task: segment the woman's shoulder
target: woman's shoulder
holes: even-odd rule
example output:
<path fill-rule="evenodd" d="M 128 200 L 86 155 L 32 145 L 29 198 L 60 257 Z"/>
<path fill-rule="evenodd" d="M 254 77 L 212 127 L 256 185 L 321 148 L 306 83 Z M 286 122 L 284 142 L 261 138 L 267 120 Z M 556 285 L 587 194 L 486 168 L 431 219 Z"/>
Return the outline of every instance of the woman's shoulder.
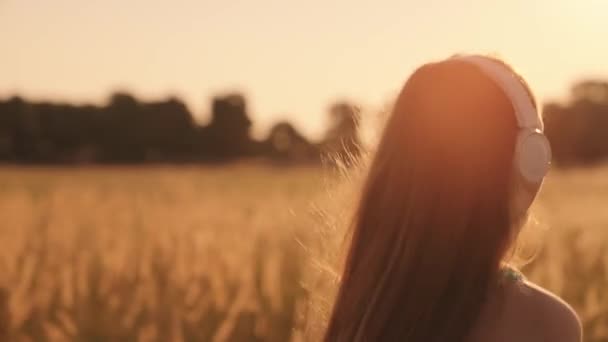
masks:
<path fill-rule="evenodd" d="M 510 284 L 506 289 L 506 295 L 513 314 L 518 315 L 520 319 L 527 321 L 531 328 L 535 329 L 539 335 L 543 336 L 545 340 L 559 342 L 577 342 L 582 341 L 582 329 L 580 321 L 576 313 L 567 303 L 557 296 L 545 289 L 525 279 Z"/>

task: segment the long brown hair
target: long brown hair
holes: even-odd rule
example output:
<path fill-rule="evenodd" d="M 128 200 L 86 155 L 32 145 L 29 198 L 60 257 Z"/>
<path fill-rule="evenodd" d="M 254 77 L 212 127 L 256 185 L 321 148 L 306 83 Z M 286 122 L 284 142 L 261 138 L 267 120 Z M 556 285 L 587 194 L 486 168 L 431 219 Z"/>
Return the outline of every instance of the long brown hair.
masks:
<path fill-rule="evenodd" d="M 413 73 L 400 93 L 372 161 L 352 223 L 352 235 L 339 288 L 325 335 L 324 341 L 407 341 L 412 342 L 465 341 L 481 311 L 486 296 L 497 281 L 502 261 L 513 239 L 514 224 L 510 206 L 513 177 L 513 159 L 517 130 L 513 106 L 498 86 L 477 68 L 465 62 L 449 59 L 441 62 L 424 65 Z"/>

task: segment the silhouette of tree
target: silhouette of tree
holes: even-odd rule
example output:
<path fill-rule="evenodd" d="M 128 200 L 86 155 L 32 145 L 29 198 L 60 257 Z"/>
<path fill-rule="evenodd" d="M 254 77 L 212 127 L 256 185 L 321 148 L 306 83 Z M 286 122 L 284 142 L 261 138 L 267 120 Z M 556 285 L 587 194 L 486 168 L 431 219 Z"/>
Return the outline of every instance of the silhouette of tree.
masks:
<path fill-rule="evenodd" d="M 577 144 L 579 144 L 579 139 L 583 134 L 582 120 L 577 120 L 568 107 L 555 103 L 548 103 L 544 108 L 545 133 L 551 144 L 554 163 L 563 166 L 577 163 Z"/>
<path fill-rule="evenodd" d="M 608 82 L 593 80 L 587 80 L 575 84 L 571 89 L 571 101 L 565 105 L 553 103 L 547 104 L 544 109 L 546 121 L 546 133 L 551 142 L 555 161 L 563 166 L 594 163 L 602 161 L 608 158 L 608 139 L 605 138 L 608 131 Z"/>
<path fill-rule="evenodd" d="M 206 136 L 207 148 L 206 152 L 214 158 L 221 159 L 232 158 L 249 155 L 253 153 L 252 148 L 253 142 L 249 135 L 249 131 L 252 123 L 248 116 L 245 97 L 239 94 L 229 94 L 214 98 L 212 104 L 212 119 L 209 126 L 202 132 Z"/>
<path fill-rule="evenodd" d="M 19 98 L 15 97 L 4 102 L 0 102 L 0 158 L 7 160 L 12 160 L 16 158 L 17 133 L 19 128 L 20 120 L 22 114 L 24 102 Z"/>
<path fill-rule="evenodd" d="M 270 157 L 276 160 L 284 162 L 315 162 L 319 160 L 320 152 L 318 148 L 312 144 L 302 135 L 288 122 L 283 121 L 274 125 L 270 132 L 265 144 L 267 148 L 266 150 Z"/>
<path fill-rule="evenodd" d="M 145 161 L 144 133 L 140 126 L 144 120 L 139 103 L 135 97 L 126 93 L 115 93 L 110 98 L 102 126 L 102 142 L 105 151 L 104 158 L 108 161 L 128 162 L 127 161 L 141 162 Z"/>
<path fill-rule="evenodd" d="M 194 123 L 190 114 L 185 104 L 179 100 L 174 98 L 170 98 L 165 101 L 149 103 L 141 105 L 142 119 L 139 123 L 140 127 L 142 143 L 145 149 L 145 158 L 149 161 L 160 161 L 170 159 L 174 159 L 183 160 L 188 159 L 187 152 L 189 152 L 189 141 L 188 139 L 193 132 Z"/>
<path fill-rule="evenodd" d="M 40 124 L 38 115 L 29 104 L 19 97 L 12 97 L 4 106 L 5 114 L 7 119 L 7 123 L 12 126 L 13 130 L 12 138 L 7 138 L 6 141 L 11 148 L 14 159 L 26 162 L 33 162 L 37 160 L 39 153 L 37 144 L 40 133 Z"/>
<path fill-rule="evenodd" d="M 338 102 L 330 106 L 329 110 L 330 124 L 328 131 L 323 142 L 324 151 L 330 155 L 336 158 L 343 163 L 350 164 L 359 157 L 361 150 L 361 144 L 358 132 L 359 120 L 359 110 L 356 106 L 346 102 Z"/>
<path fill-rule="evenodd" d="M 41 103 L 39 104 L 32 104 L 33 111 L 38 114 L 40 127 L 40 132 L 37 143 L 38 147 L 40 161 L 49 162 L 73 162 L 86 160 L 91 161 L 95 159 L 95 155 L 85 156 L 85 150 L 93 149 L 98 128 L 97 119 L 99 115 L 98 108 L 91 106 L 78 107 L 64 104 Z"/>
<path fill-rule="evenodd" d="M 604 105 L 608 104 L 608 82 L 604 81 L 596 80 L 587 80 L 579 82 L 572 87 L 571 92 L 572 98 L 574 102 L 583 101 Z"/>

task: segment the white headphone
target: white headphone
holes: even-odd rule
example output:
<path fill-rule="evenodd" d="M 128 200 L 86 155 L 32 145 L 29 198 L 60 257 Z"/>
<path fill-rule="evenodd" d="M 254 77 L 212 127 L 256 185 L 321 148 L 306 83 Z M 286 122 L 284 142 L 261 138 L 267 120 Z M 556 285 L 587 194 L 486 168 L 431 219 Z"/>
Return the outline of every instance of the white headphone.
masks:
<path fill-rule="evenodd" d="M 540 184 L 549 170 L 551 159 L 551 150 L 549 142 L 543 132 L 543 124 L 532 101 L 528 92 L 514 73 L 501 63 L 490 58 L 477 55 L 452 57 L 455 59 L 473 64 L 496 83 L 510 100 L 513 106 L 519 129 L 517 137 L 514 158 L 514 166 L 521 176 L 528 182 L 534 184 Z"/>

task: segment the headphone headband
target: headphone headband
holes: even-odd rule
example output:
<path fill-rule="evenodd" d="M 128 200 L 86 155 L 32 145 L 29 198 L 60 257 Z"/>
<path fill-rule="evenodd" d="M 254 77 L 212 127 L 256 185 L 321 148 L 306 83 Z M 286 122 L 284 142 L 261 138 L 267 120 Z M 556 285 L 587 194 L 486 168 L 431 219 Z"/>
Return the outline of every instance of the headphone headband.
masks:
<path fill-rule="evenodd" d="M 503 64 L 490 58 L 477 55 L 452 57 L 454 59 L 473 64 L 494 81 L 508 98 L 512 104 L 519 129 L 516 142 L 514 166 L 525 180 L 533 184 L 540 184 L 548 171 L 551 160 L 551 148 L 549 142 L 543 133 L 543 124 L 529 93 L 516 74 Z"/>
<path fill-rule="evenodd" d="M 515 74 L 501 63 L 490 58 L 477 55 L 461 56 L 453 57 L 453 59 L 470 63 L 475 65 L 491 78 L 501 89 L 509 99 L 513 106 L 515 111 L 516 119 L 520 128 L 527 128 L 534 131 L 535 130 L 543 131 L 543 124 L 533 103 L 527 90 Z"/>

